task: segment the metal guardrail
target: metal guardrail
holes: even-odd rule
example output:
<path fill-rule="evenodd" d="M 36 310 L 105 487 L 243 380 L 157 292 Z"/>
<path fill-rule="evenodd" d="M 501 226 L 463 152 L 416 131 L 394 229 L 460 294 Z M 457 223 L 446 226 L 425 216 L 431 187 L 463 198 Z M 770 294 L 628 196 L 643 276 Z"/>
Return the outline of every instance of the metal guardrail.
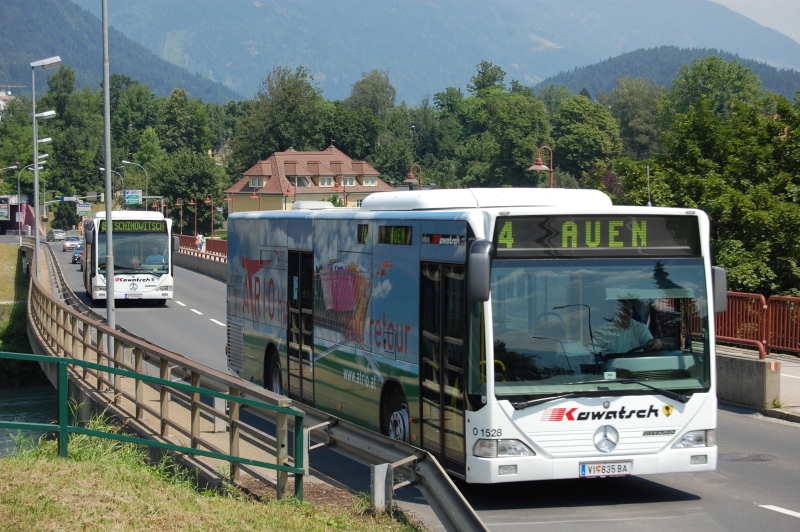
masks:
<path fill-rule="evenodd" d="M 290 441 L 288 427 L 290 418 L 298 430 L 302 430 L 304 413 L 292 405 L 292 401 L 240 379 L 206 367 L 182 356 L 120 331 L 111 329 L 96 319 L 68 306 L 44 288 L 35 273 L 31 277 L 28 301 L 28 319 L 32 345 L 38 345 L 51 361 L 56 357 L 71 358 L 73 363 L 83 367 L 82 371 L 73 371 L 72 376 L 75 381 L 102 394 L 111 393 L 108 403 L 136 420 L 144 423 L 146 415 L 156 420 L 159 440 L 147 444 L 158 448 L 168 444 L 169 429 L 188 439 L 195 454 L 209 456 L 208 452 L 241 457 L 240 450 L 244 445 L 266 455 L 274 456 L 278 472 L 276 483 L 267 478 L 247 460 L 232 461 L 230 471 L 231 481 L 238 482 L 240 470 L 275 486 L 280 499 L 285 493 L 289 472 L 295 475 L 295 494 L 302 499 L 303 476 L 307 471 L 302 433 L 295 438 L 294 457 L 289 457 Z M 274 410 L 277 423 L 276 437 L 269 435 L 239 419 L 239 403 Z M 200 421 L 223 419 L 228 430 L 227 451 L 200 435 Z M 178 403 L 190 411 L 190 421 L 184 426 L 176 415 L 170 415 L 170 406 Z M 202 396 L 232 401 L 229 413 L 219 405 L 209 406 L 202 401 Z M 180 371 L 190 379 L 191 385 L 171 381 L 172 371 Z M 112 338 L 113 354 L 105 351 L 108 336 Z M 26 239 L 22 246 L 32 250 L 34 246 L 33 239 Z M 133 386 L 125 386 L 125 377 L 134 380 Z M 147 394 L 157 395 L 157 399 L 145 401 Z M 158 370 L 157 378 L 146 373 Z M 158 409 L 149 405 L 154 401 L 158 401 Z M 121 372 L 131 372 L 135 377 Z"/>
<path fill-rule="evenodd" d="M 226 394 L 158 378 L 141 375 L 135 372 L 72 358 L 0 352 L 0 359 L 11 359 L 58 365 L 58 425 L 38 423 L 0 421 L 0 428 L 31 430 L 57 433 L 59 456 L 68 457 L 68 442 L 70 433 L 77 433 L 154 447 L 180 453 L 203 456 L 229 462 L 232 470 L 238 465 L 242 464 L 276 470 L 297 475 L 301 478 L 305 473 L 303 462 L 304 454 L 301 450 L 305 447 L 302 436 L 294 441 L 300 457 L 295 467 L 255 460 L 216 450 L 203 450 L 196 447 L 197 434 L 192 438 L 193 446 L 189 447 L 125 435 L 93 430 L 77 425 L 69 425 L 67 404 L 69 399 L 68 388 L 68 369 L 70 365 L 84 368 L 84 374 L 92 370 L 95 376 L 105 373 L 134 379 L 137 383 L 137 396 L 140 381 L 159 386 L 162 391 L 166 388 L 183 391 L 193 396 L 201 394 L 219 398 L 238 405 L 244 404 L 253 407 L 265 409 L 281 414 L 295 416 L 298 432 L 303 425 L 303 416 L 288 408 L 276 407 L 265 403 L 244 398 L 231 394 Z M 193 408 L 192 433 L 199 432 L 199 419 L 193 419 L 200 414 L 200 410 Z M 303 482 L 295 483 L 295 496 L 302 500 L 303 492 Z M 238 407 L 233 407 L 232 411 L 238 411 Z M 233 442 L 230 449 L 235 449 Z M 235 431 L 231 431 L 232 438 Z"/>
<path fill-rule="evenodd" d="M 486 531 L 486 527 L 435 458 L 425 451 L 407 444 L 395 441 L 302 404 L 291 408 L 305 412 L 305 427 L 293 425 L 291 417 L 275 417 L 279 432 L 288 433 L 287 428 L 292 428 L 296 434 L 302 432 L 304 445 L 302 451 L 295 450 L 295 467 L 304 466 L 307 474 L 310 464 L 309 451 L 321 446 L 334 446 L 338 453 L 366 463 L 389 465 L 391 482 L 384 485 L 389 491 L 383 493 L 383 499 L 387 504 L 391 502 L 391 492 L 413 483 L 419 488 L 446 529 L 462 531 Z M 115 353 L 129 346 L 148 354 L 184 370 L 194 383 L 202 381 L 206 384 L 217 382 L 221 375 L 232 391 L 235 384 L 239 394 L 247 398 L 279 400 L 291 404 L 290 400 L 235 377 L 230 377 L 153 345 L 145 340 L 120 332 L 119 337 L 128 338 L 128 343 L 117 348 L 117 338 L 115 334 Z M 59 289 L 65 299 L 77 304 L 76 309 L 63 309 L 52 296 L 48 300 L 57 317 L 49 320 L 52 327 L 65 329 L 57 315 L 71 316 L 70 320 L 81 320 L 81 306 L 91 312 L 66 285 L 53 255 L 57 277 L 63 285 Z M 244 464 L 240 468 L 260 479 L 266 480 Z M 395 472 L 412 479 L 394 482 Z M 311 433 L 324 443 L 311 446 Z M 103 325 L 101 334 L 109 334 L 109 329 Z M 280 497 L 281 478 L 279 475 L 278 488 Z M 32 237 L 27 247 L 33 248 Z M 72 333 L 62 332 L 63 335 L 72 337 Z M 109 380 L 104 380 L 105 385 L 112 385 Z M 209 415 L 220 415 L 216 410 Z M 206 412 L 210 407 L 201 405 Z M 282 484 L 285 490 L 285 476 Z"/>

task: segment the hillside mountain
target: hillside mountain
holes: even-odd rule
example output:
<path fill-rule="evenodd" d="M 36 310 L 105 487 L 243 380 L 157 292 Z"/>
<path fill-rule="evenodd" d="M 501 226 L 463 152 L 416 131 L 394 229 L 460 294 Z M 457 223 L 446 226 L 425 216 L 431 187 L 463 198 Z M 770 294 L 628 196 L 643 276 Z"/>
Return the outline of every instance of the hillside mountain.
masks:
<path fill-rule="evenodd" d="M 594 98 L 599 90 L 610 92 L 615 86 L 616 80 L 623 76 L 649 78 L 655 81 L 658 85 L 669 86 L 682 65 L 691 64 L 694 59 L 700 59 L 715 55 L 727 61 L 735 60 L 750 69 L 760 77 L 764 89 L 773 91 L 792 100 L 800 87 L 800 72 L 795 70 L 777 69 L 765 63 L 742 58 L 737 55 L 712 49 L 682 49 L 670 46 L 631 52 L 591 65 L 560 73 L 542 81 L 535 88 L 551 85 L 565 85 L 576 93 L 586 88 Z"/>
<path fill-rule="evenodd" d="M 75 69 L 77 87 L 89 86 L 96 90 L 100 85 L 103 76 L 102 27 L 100 19 L 70 1 L 60 0 L 1 0 L 0 5 L 0 85 L 24 85 L 24 89 L 12 89 L 13 93 L 30 95 L 31 76 L 29 62 L 59 54 L 64 64 Z M 200 97 L 205 101 L 222 103 L 242 98 L 238 94 L 222 85 L 163 60 L 141 45 L 134 42 L 113 28 L 109 28 L 109 67 L 112 74 L 119 73 L 148 84 L 157 95 L 166 96 L 176 87 L 182 87 L 193 97 Z M 46 91 L 45 74 L 37 76 L 37 95 Z"/>
<path fill-rule="evenodd" d="M 388 69 L 399 99 L 413 103 L 448 86 L 464 87 L 475 73 L 475 65 L 484 59 L 499 65 L 508 73 L 506 81 L 517 80 L 531 86 L 555 74 L 639 49 L 666 46 L 718 49 L 783 68 L 800 69 L 800 43 L 709 0 L 405 0 L 398 2 L 363 0 L 130 0 L 110 3 L 109 16 L 115 27 L 167 60 L 221 83 L 249 97 L 274 65 L 307 66 L 329 99 L 343 99 L 364 70 Z M 101 4 L 96 0 L 74 0 L 97 14 Z"/>

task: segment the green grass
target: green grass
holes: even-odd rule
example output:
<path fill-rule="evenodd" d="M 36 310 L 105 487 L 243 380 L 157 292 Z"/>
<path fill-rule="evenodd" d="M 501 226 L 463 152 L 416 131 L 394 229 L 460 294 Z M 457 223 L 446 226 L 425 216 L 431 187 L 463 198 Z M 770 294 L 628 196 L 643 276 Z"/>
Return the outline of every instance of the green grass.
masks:
<path fill-rule="evenodd" d="M 223 491 L 197 488 L 196 479 L 166 458 L 153 465 L 147 465 L 145 449 L 140 446 L 81 435 L 73 435 L 69 442 L 69 459 L 58 458 L 56 441 L 43 438 L 26 450 L 26 441 L 18 441 L 16 453 L 0 462 L 0 530 L 245 530 L 308 531 L 343 530 L 368 531 L 412 531 L 420 528 L 385 515 L 377 517 L 370 516 L 368 500 L 357 496 L 350 508 L 317 507 L 291 499 L 280 501 L 261 502 L 229 486 Z M 90 429 L 106 431 L 120 430 L 99 415 L 87 422 Z"/>

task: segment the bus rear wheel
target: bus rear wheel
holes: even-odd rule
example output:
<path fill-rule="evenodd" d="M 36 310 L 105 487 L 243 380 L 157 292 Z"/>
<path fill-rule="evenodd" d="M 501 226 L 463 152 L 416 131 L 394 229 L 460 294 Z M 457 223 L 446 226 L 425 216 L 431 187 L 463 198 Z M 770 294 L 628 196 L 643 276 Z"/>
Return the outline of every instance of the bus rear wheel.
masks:
<path fill-rule="evenodd" d="M 282 383 L 282 375 L 281 368 L 276 356 L 269 356 L 267 361 L 265 375 L 265 386 L 268 390 L 278 394 L 282 393 L 281 387 Z"/>
<path fill-rule="evenodd" d="M 400 393 L 395 393 L 387 406 L 385 418 L 385 434 L 394 440 L 409 443 L 410 438 L 409 417 L 408 407 L 404 398 Z"/>

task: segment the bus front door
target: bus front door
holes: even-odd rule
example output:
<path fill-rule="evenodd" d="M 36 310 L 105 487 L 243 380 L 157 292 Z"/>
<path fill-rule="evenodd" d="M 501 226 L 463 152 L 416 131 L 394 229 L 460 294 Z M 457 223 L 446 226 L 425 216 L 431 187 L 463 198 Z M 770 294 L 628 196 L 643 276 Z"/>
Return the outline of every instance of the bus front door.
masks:
<path fill-rule="evenodd" d="M 313 254 L 309 252 L 288 251 L 288 288 L 289 316 L 287 334 L 288 382 L 289 398 L 314 406 L 313 350 Z"/>
<path fill-rule="evenodd" d="M 464 402 L 465 379 L 464 362 L 466 319 L 466 308 L 465 267 L 461 265 L 430 263 L 421 263 L 420 308 L 422 329 L 420 354 L 422 447 L 436 455 L 446 469 L 462 475 L 465 471 Z"/>

